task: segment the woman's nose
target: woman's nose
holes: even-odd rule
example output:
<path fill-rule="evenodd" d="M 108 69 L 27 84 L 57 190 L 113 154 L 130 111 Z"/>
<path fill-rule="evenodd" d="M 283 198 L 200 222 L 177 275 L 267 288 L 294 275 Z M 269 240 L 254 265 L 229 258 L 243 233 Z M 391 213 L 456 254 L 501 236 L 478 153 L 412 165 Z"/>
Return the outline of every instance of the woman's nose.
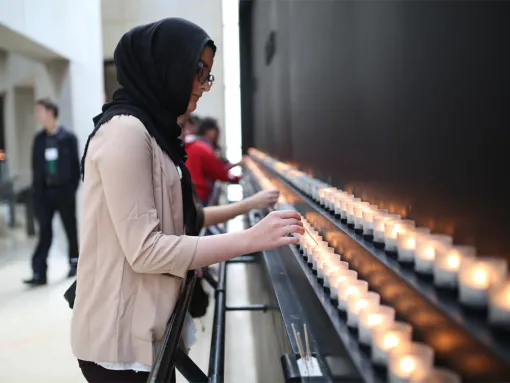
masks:
<path fill-rule="evenodd" d="M 201 85 L 201 89 L 206 92 L 209 92 L 211 88 L 211 86 L 208 81 L 206 81 L 202 84 Z"/>

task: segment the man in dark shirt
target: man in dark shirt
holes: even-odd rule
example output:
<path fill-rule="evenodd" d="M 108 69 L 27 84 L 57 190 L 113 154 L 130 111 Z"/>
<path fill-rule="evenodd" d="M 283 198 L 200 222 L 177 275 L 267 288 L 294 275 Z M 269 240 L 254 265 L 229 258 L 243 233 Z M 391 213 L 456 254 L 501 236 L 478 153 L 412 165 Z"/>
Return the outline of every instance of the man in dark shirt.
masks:
<path fill-rule="evenodd" d="M 34 140 L 32 159 L 34 205 L 39 228 L 39 241 L 32 259 L 33 278 L 23 281 L 30 285 L 44 285 L 47 281 L 47 257 L 53 240 L 52 223 L 55 212 L 59 212 L 69 243 L 69 255 L 70 269 L 68 277 L 72 277 L 76 275 L 78 256 L 78 241 L 76 215 L 76 193 L 80 180 L 80 168 L 77 139 L 75 135 L 58 124 L 58 106 L 49 100 L 39 100 L 36 104 L 35 113 L 37 122 L 43 126 L 42 131 L 37 134 Z"/>

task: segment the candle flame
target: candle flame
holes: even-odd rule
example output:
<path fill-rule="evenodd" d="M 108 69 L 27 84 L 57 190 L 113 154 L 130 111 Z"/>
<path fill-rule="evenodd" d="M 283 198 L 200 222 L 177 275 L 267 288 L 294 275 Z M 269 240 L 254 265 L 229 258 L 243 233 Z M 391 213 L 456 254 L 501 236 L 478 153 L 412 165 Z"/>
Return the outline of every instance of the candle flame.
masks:
<path fill-rule="evenodd" d="M 364 299 L 363 300 L 359 300 L 356 304 L 355 310 L 358 312 L 359 312 L 363 309 L 368 307 L 368 301 Z"/>
<path fill-rule="evenodd" d="M 429 260 L 434 260 L 435 256 L 435 249 L 431 246 L 430 246 L 426 248 L 423 253 L 423 258 Z"/>
<path fill-rule="evenodd" d="M 416 245 L 416 241 L 414 237 L 409 237 L 406 242 L 407 247 L 410 249 L 415 249 Z"/>
<path fill-rule="evenodd" d="M 368 323 L 367 323 L 369 327 L 374 327 L 378 325 L 382 324 L 382 316 L 378 314 L 370 314 L 367 320 Z"/>
<path fill-rule="evenodd" d="M 346 298 L 352 295 L 359 295 L 360 293 L 359 289 L 358 288 L 354 286 L 351 286 L 347 288 L 345 292 L 345 296 Z"/>
<path fill-rule="evenodd" d="M 480 287 L 488 287 L 489 283 L 489 277 L 488 272 L 489 271 L 484 268 L 478 267 L 473 270 L 473 275 L 472 273 L 473 278 L 473 282 Z"/>
<path fill-rule="evenodd" d="M 405 374 L 409 374 L 413 372 L 416 368 L 416 362 L 414 358 L 410 356 L 404 356 L 400 361 L 400 368 Z"/>
<path fill-rule="evenodd" d="M 446 263 L 447 267 L 453 270 L 457 270 L 459 269 L 461 260 L 459 254 L 456 252 L 452 253 L 451 253 L 447 256 Z"/>
<path fill-rule="evenodd" d="M 386 334 L 383 339 L 383 347 L 387 350 L 389 350 L 399 345 L 400 341 L 399 337 L 396 334 L 392 333 L 388 333 L 390 334 Z"/>

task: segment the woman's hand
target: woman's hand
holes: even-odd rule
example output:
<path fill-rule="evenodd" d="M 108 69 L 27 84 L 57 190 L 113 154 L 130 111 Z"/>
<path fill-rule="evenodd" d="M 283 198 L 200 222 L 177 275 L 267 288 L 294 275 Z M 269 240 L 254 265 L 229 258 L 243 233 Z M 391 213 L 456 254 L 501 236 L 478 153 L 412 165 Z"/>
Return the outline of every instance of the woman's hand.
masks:
<path fill-rule="evenodd" d="M 290 234 L 303 234 L 304 230 L 300 215 L 294 211 L 286 210 L 288 211 L 273 211 L 257 224 L 246 231 L 249 237 L 249 241 L 252 245 L 251 248 L 258 249 L 259 251 L 268 250 L 280 247 L 284 245 L 299 243 L 299 237 L 287 236 Z"/>
<path fill-rule="evenodd" d="M 250 210 L 253 209 L 263 209 L 274 206 L 277 202 L 280 194 L 279 190 L 274 189 L 272 190 L 263 190 L 248 198 L 250 206 Z"/>

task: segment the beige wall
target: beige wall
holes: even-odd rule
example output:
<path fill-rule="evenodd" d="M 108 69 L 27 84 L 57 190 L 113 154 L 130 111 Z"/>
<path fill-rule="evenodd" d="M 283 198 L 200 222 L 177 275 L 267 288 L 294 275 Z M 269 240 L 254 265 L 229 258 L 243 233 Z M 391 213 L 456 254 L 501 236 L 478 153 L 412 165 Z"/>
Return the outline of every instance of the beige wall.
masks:
<path fill-rule="evenodd" d="M 103 58 L 112 59 L 114 49 L 122 34 L 135 26 L 159 20 L 166 17 L 181 17 L 189 20 L 200 26 L 211 36 L 218 48 L 219 54 L 216 55 L 213 71 L 216 81 L 211 91 L 200 100 L 196 113 L 202 116 L 211 116 L 218 119 L 222 129 L 225 125 L 224 108 L 224 84 L 222 51 L 223 47 L 222 38 L 222 21 L 221 0 L 102 0 L 103 46 Z M 224 146 L 225 134 L 222 134 L 221 139 Z"/>

